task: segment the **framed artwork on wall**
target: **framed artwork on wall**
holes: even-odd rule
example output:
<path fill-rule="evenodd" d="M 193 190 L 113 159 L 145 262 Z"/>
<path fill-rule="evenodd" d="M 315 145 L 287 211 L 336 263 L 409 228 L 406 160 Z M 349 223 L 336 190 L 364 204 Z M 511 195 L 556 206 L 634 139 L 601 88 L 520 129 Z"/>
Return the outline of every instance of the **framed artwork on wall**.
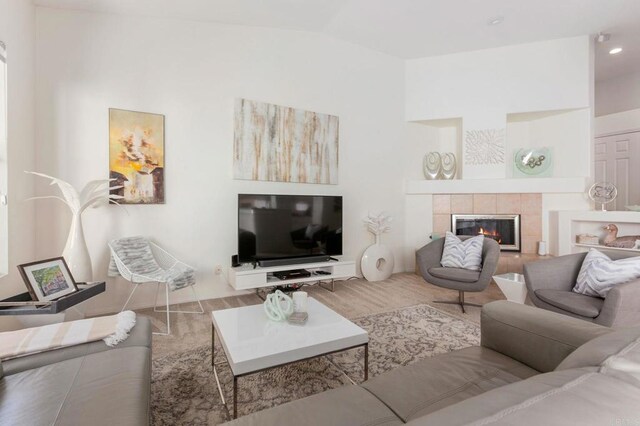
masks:
<path fill-rule="evenodd" d="M 55 300 L 59 298 L 77 291 L 77 287 L 73 277 L 63 257 L 58 257 L 19 265 L 18 268 L 23 279 L 33 300 L 42 302 Z"/>
<path fill-rule="evenodd" d="M 299 183 L 338 184 L 339 124 L 339 117 L 310 111 L 244 99 L 237 99 L 235 106 L 234 139 L 234 162 L 233 167 L 235 179 Z"/>
<path fill-rule="evenodd" d="M 164 115 L 116 109 L 111 108 L 109 112 L 109 162 L 110 178 L 115 180 L 111 185 L 123 187 L 110 193 L 124 197 L 117 202 L 123 204 L 163 204 L 165 200 L 164 179 L 164 142 L 165 136 Z"/>

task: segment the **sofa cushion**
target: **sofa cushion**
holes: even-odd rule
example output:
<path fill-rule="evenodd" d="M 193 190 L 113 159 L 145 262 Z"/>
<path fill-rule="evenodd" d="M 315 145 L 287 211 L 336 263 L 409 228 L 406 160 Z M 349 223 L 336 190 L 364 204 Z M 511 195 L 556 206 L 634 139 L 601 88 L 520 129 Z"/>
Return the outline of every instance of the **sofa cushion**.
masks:
<path fill-rule="evenodd" d="M 151 349 L 138 346 L 100 352 L 70 359 L 6 376 L 0 382 L 0 419 L 2 424 L 59 425 L 89 424 L 96 425 L 140 425 L 149 423 L 150 371 Z"/>
<path fill-rule="evenodd" d="M 405 422 L 432 412 L 495 388 L 538 374 L 538 372 L 510 358 L 492 350 L 480 347 L 471 347 L 426 359 L 410 365 L 386 373 L 365 382 L 362 386 L 376 396 L 390 408 Z"/>
<path fill-rule="evenodd" d="M 447 230 L 445 237 L 445 241 L 440 264 L 444 267 L 461 268 L 477 271 L 481 271 L 483 245 L 484 241 L 484 235 L 479 235 L 463 240 Z"/>
<path fill-rule="evenodd" d="M 317 426 L 336 425 L 365 426 L 389 426 L 402 425 L 403 423 L 390 409 L 363 388 L 352 385 L 331 390 L 272 408 L 245 416 L 224 424 L 238 426 L 272 426 L 295 425 Z"/>
<path fill-rule="evenodd" d="M 460 268 L 444 267 L 433 267 L 428 269 L 428 272 L 435 277 L 462 282 L 472 283 L 478 281 L 480 276 L 480 272 L 467 269 Z"/>
<path fill-rule="evenodd" d="M 4 361 L 4 374 L 9 375 L 74 358 L 83 356 L 94 353 L 113 350 L 114 348 L 106 345 L 103 340 L 97 341 L 34 354 Z M 121 349 L 127 347 L 134 347 L 139 346 L 151 348 L 151 341 L 152 337 L 150 320 L 146 317 L 137 315 L 136 324 L 131 330 L 129 337 L 125 340 L 117 345 L 114 349 Z"/>
<path fill-rule="evenodd" d="M 602 365 L 609 358 L 624 351 L 625 356 L 630 357 L 634 354 L 640 358 L 640 327 L 634 327 L 609 333 L 598 337 L 582 345 L 561 362 L 555 370 L 561 370 L 584 367 L 594 367 Z"/>
<path fill-rule="evenodd" d="M 612 260 L 610 257 L 596 249 L 590 249 L 583 262 L 573 291 L 588 296 L 605 297 L 611 288 L 617 285 L 632 281 L 640 278 L 640 257 L 635 256 L 616 260 Z"/>
<path fill-rule="evenodd" d="M 614 424 L 625 419 L 637 419 L 639 415 L 640 387 L 607 374 L 598 373 L 597 367 L 565 370 L 538 375 L 526 380 L 495 389 L 409 422 L 406 426 L 441 426 L 473 424 L 478 425 L 516 425 L 520 426 L 555 425 L 601 425 Z"/>
<path fill-rule="evenodd" d="M 540 289 L 535 291 L 535 295 L 542 300 L 547 303 L 561 309 L 583 317 L 591 318 L 595 318 L 599 315 L 603 305 L 604 299 L 597 297 L 588 296 L 568 291 L 548 289 Z"/>

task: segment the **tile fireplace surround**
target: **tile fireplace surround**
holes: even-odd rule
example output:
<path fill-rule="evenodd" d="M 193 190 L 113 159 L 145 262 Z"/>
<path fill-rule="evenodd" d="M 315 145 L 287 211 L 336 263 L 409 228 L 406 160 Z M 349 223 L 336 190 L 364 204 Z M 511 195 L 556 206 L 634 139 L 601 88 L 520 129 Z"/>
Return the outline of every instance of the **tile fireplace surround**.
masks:
<path fill-rule="evenodd" d="M 538 193 L 519 193 L 497 194 L 433 194 L 433 232 L 442 234 L 446 231 L 451 231 L 451 214 L 521 214 L 521 253 L 526 254 L 533 254 L 537 252 L 537 242 L 542 239 L 542 195 Z"/>

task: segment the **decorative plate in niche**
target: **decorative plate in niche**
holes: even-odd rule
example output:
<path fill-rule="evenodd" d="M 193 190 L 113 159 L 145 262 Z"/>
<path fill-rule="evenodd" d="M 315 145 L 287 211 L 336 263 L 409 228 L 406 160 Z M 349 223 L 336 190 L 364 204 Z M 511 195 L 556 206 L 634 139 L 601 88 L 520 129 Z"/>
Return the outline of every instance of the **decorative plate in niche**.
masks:
<path fill-rule="evenodd" d="M 524 148 L 517 150 L 514 156 L 514 177 L 547 177 L 552 175 L 552 150 L 548 147 L 541 147 L 539 148 Z"/>

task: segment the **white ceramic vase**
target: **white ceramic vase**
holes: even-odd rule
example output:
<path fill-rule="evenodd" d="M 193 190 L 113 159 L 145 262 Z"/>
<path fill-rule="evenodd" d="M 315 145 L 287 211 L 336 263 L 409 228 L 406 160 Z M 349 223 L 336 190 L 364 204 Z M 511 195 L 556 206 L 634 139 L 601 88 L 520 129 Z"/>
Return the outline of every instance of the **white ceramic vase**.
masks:
<path fill-rule="evenodd" d="M 74 214 L 72 220 L 67 241 L 63 252 L 63 256 L 76 282 L 88 282 L 93 281 L 93 276 L 91 260 L 85 239 L 82 225 L 81 214 Z"/>
<path fill-rule="evenodd" d="M 457 164 L 455 156 L 453 153 L 445 153 L 441 155 L 441 176 L 443 179 L 450 180 L 454 178 L 456 174 L 457 168 Z"/>
<path fill-rule="evenodd" d="M 364 277 L 369 281 L 380 281 L 389 278 L 393 272 L 394 264 L 394 257 L 392 252 L 386 245 L 379 243 L 379 235 L 376 235 L 376 243 L 368 247 L 363 254 L 361 261 L 361 269 Z"/>
<path fill-rule="evenodd" d="M 436 152 L 430 152 L 424 156 L 423 161 L 423 170 L 424 174 L 427 179 L 432 180 L 438 179 L 441 177 L 442 167 L 442 161 L 440 153 Z"/>

